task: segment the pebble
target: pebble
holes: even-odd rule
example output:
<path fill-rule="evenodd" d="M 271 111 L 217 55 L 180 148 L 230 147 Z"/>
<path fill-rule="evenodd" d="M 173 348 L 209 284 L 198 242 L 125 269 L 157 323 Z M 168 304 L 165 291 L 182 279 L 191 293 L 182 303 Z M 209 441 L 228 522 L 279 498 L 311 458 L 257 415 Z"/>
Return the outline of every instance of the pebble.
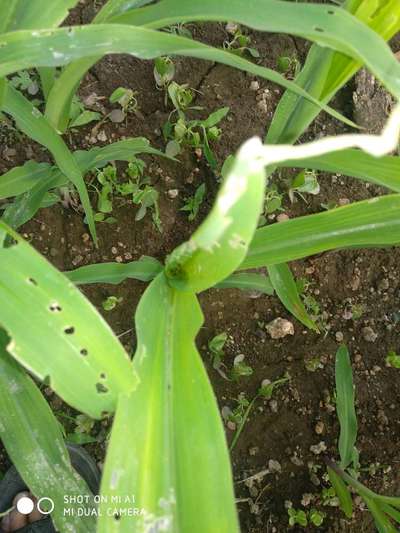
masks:
<path fill-rule="evenodd" d="M 322 421 L 318 421 L 315 426 L 315 433 L 320 435 L 324 433 L 325 429 L 324 423 Z"/>
<path fill-rule="evenodd" d="M 81 263 L 84 259 L 85 258 L 81 255 L 79 255 L 75 256 L 72 260 L 72 264 L 75 266 L 76 266 Z"/>
<path fill-rule="evenodd" d="M 324 441 L 320 441 L 318 444 L 310 446 L 310 450 L 313 454 L 318 455 L 319 455 L 327 450 L 327 447 Z"/>
<path fill-rule="evenodd" d="M 122 123 L 125 119 L 126 116 L 124 111 L 121 109 L 114 109 L 109 115 L 110 121 L 114 123 Z"/>
<path fill-rule="evenodd" d="M 278 461 L 271 459 L 268 462 L 268 469 L 270 473 L 280 473 L 282 469 L 281 465 Z"/>
<path fill-rule="evenodd" d="M 269 402 L 269 406 L 271 410 L 273 413 L 277 413 L 278 411 L 278 404 L 277 400 L 274 400 L 274 399 Z"/>
<path fill-rule="evenodd" d="M 344 338 L 343 332 L 339 331 L 335 333 L 335 337 L 337 342 L 342 342 Z"/>
<path fill-rule="evenodd" d="M 266 325 L 266 329 L 272 339 L 278 339 L 286 337 L 288 335 L 294 335 L 294 328 L 293 323 L 286 319 L 278 317 Z"/>
<path fill-rule="evenodd" d="M 251 82 L 250 86 L 250 90 L 254 91 L 258 91 L 260 87 L 259 82 L 255 80 Z"/>
<path fill-rule="evenodd" d="M 366 340 L 368 342 L 375 342 L 378 336 L 377 334 L 371 327 L 367 326 L 362 329 L 362 335 L 365 341 Z"/>
<path fill-rule="evenodd" d="M 103 130 L 102 130 L 98 133 L 97 138 L 98 140 L 103 142 L 107 141 L 108 138 L 106 132 Z"/>
<path fill-rule="evenodd" d="M 171 189 L 167 191 L 169 198 L 173 199 L 177 197 L 179 193 L 179 190 L 177 189 Z"/>
<path fill-rule="evenodd" d="M 276 218 L 277 222 L 282 222 L 288 220 L 289 220 L 290 217 L 286 214 L 284 213 L 279 214 Z"/>

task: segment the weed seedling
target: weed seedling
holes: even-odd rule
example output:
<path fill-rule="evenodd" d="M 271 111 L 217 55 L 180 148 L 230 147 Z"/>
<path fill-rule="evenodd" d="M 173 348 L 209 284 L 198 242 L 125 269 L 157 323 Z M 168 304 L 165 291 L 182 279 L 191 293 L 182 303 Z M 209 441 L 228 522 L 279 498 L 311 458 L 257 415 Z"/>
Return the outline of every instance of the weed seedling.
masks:
<path fill-rule="evenodd" d="M 173 62 L 171 58 L 167 56 L 155 58 L 154 69 L 154 76 L 156 83 L 157 87 L 162 89 L 166 89 L 173 79 L 175 74 L 175 67 Z M 165 105 L 167 105 L 167 92 Z"/>
<path fill-rule="evenodd" d="M 97 206 L 98 212 L 95 216 L 95 220 L 99 222 L 116 223 L 116 218 L 108 216 L 113 210 L 113 199 L 115 195 L 126 198 L 130 196 L 133 204 L 139 206 L 135 216 L 136 221 L 142 220 L 150 210 L 154 225 L 161 233 L 162 227 L 159 210 L 158 201 L 159 196 L 158 192 L 151 184 L 151 180 L 148 176 L 144 176 L 145 162 L 135 157 L 128 165 L 127 171 L 128 181 L 120 182 L 115 167 L 110 165 L 97 172 L 96 179 L 98 183 L 96 185 L 92 184 L 96 191 L 98 196 Z"/>
<path fill-rule="evenodd" d="M 235 31 L 231 40 L 226 40 L 223 44 L 223 48 L 236 55 L 243 56 L 247 54 L 257 59 L 260 58 L 260 54 L 257 49 L 251 46 L 252 40 L 250 36 L 244 34 L 239 26 L 238 26 Z"/>
<path fill-rule="evenodd" d="M 116 308 L 118 304 L 119 304 L 123 301 L 123 297 L 118 297 L 112 295 L 108 297 L 102 302 L 102 306 L 105 311 L 111 311 Z"/>
<path fill-rule="evenodd" d="M 400 367 L 400 355 L 399 355 L 394 351 L 389 351 L 388 354 L 385 359 L 386 364 L 391 367 L 399 369 Z"/>
<path fill-rule="evenodd" d="M 339 445 L 340 465 L 327 460 L 327 469 L 330 482 L 335 491 L 340 503 L 340 507 L 348 518 L 352 517 L 353 509 L 352 496 L 349 488 L 351 487 L 365 502 L 374 519 L 377 530 L 381 532 L 394 533 L 399 530 L 393 522 L 400 524 L 400 497 L 383 496 L 372 491 L 359 481 L 359 455 L 355 445 L 357 437 L 357 421 L 355 409 L 355 399 L 350 358 L 349 352 L 345 346 L 341 346 L 337 352 L 336 357 L 335 379 L 336 383 L 336 405 L 340 426 Z"/>
<path fill-rule="evenodd" d="M 137 98 L 137 92 L 127 88 L 119 87 L 112 93 L 109 99 L 111 104 L 119 104 L 120 108 L 121 109 L 113 111 L 118 111 L 120 116 L 112 116 L 117 114 L 113 112 L 110 113 L 109 116 L 113 122 L 122 122 L 126 117 L 130 113 L 138 114 L 139 110 L 139 106 Z"/>
<path fill-rule="evenodd" d="M 189 212 L 188 220 L 191 221 L 195 220 L 205 196 L 206 190 L 205 184 L 203 183 L 196 189 L 195 194 L 187 199 L 185 205 L 179 210 Z"/>
<path fill-rule="evenodd" d="M 69 126 L 67 126 L 71 129 L 83 126 L 91 122 L 100 120 L 101 116 L 99 113 L 85 109 L 84 105 L 77 95 L 75 95 L 72 101 L 69 118 L 70 118 Z"/>
<path fill-rule="evenodd" d="M 289 79 L 293 79 L 296 78 L 301 68 L 300 62 L 298 60 L 293 54 L 289 56 L 280 56 L 277 60 L 277 70 L 283 74 Z"/>
<path fill-rule="evenodd" d="M 290 188 L 288 192 L 291 202 L 293 202 L 296 194 L 297 194 L 305 201 L 303 194 L 310 194 L 315 195 L 319 194 L 320 190 L 320 186 L 317 179 L 317 175 L 315 171 L 303 170 L 296 175 L 291 184 Z"/>

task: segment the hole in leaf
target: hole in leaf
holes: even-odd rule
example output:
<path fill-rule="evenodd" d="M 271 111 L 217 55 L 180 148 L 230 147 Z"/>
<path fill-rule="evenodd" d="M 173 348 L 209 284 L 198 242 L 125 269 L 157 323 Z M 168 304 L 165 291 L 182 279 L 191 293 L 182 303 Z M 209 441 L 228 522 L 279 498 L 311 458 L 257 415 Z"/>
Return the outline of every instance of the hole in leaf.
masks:
<path fill-rule="evenodd" d="M 314 27 L 314 30 L 318 32 L 323 33 L 324 31 L 325 30 L 319 27 Z"/>
<path fill-rule="evenodd" d="M 46 375 L 48 376 L 45 376 L 43 380 L 43 384 L 49 387 L 51 387 L 51 380 L 50 375 Z"/>
<path fill-rule="evenodd" d="M 80 354 L 85 357 L 88 355 L 88 350 L 84 348 L 80 350 Z"/>
<path fill-rule="evenodd" d="M 336 13 L 332 10 L 328 10 L 327 13 L 331 15 L 334 15 Z"/>
<path fill-rule="evenodd" d="M 101 373 L 100 376 L 101 379 L 106 379 L 106 374 L 105 373 Z"/>
<path fill-rule="evenodd" d="M 74 334 L 75 330 L 76 329 L 72 326 L 69 326 L 71 327 L 68 327 L 64 329 L 64 333 L 68 335 Z"/>
<path fill-rule="evenodd" d="M 96 383 L 96 389 L 98 393 L 106 393 L 108 392 L 108 388 L 102 384 L 100 383 Z"/>
<path fill-rule="evenodd" d="M 32 284 L 30 285 L 38 286 L 38 285 L 37 281 L 33 278 L 29 277 L 31 278 L 28 278 L 28 283 Z"/>
<path fill-rule="evenodd" d="M 53 312 L 61 312 L 62 310 L 61 306 L 57 303 L 52 303 L 49 307 L 50 311 Z"/>
<path fill-rule="evenodd" d="M 116 513 L 114 514 L 114 518 L 116 521 L 120 521 L 121 517 L 120 514 Z"/>

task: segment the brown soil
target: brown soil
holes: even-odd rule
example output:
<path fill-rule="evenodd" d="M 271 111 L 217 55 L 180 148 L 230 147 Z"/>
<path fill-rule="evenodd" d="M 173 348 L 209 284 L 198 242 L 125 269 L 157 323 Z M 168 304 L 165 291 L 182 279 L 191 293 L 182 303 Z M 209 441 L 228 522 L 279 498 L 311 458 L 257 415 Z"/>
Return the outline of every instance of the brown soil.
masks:
<path fill-rule="evenodd" d="M 397 413 L 400 388 L 398 370 L 384 366 L 388 350 L 399 350 L 400 274 L 398 249 L 357 251 L 340 251 L 323 254 L 292 264 L 296 277 L 306 277 L 310 284 L 309 292 L 319 303 L 326 325 L 326 333 L 317 334 L 306 329 L 289 315 L 276 297 L 250 298 L 248 294 L 234 290 L 213 290 L 199 296 L 206 320 L 197 341 L 220 405 L 233 408 L 240 392 L 251 401 L 263 379 L 273 380 L 289 373 L 291 380 L 274 393 L 272 401 L 257 400 L 232 455 L 235 483 L 242 531 L 248 533 L 299 531 L 303 528 L 289 528 L 285 502 L 290 501 L 297 510 L 305 493 L 314 495 L 310 506 L 328 513 L 319 531 L 374 531 L 371 516 L 359 507 L 353 520 L 346 520 L 337 508 L 321 505 L 321 490 L 328 485 L 324 479 L 324 458 L 337 459 L 338 422 L 333 408 L 334 356 L 341 336 L 351 350 L 356 387 L 359 422 L 358 444 L 365 483 L 379 492 L 399 494 L 398 451 L 400 431 Z M 149 217 L 135 223 L 135 208 L 116 201 L 113 214 L 118 220 L 116 225 L 98 224 L 100 247 L 96 249 L 82 238 L 88 232 L 80 213 L 57 206 L 43 210 L 20 231 L 60 270 L 69 270 L 81 265 L 114 260 L 119 255 L 125 261 L 139 258 L 144 253 L 161 259 L 190 234 L 207 212 L 218 188 L 216 177 L 202 160 L 186 149 L 178 163 L 145 157 L 159 193 L 163 234 L 157 233 Z M 200 61 L 176 58 L 177 82 L 187 83 L 199 92 L 195 102 L 208 113 L 223 105 L 231 108 L 222 125 L 223 137 L 214 147 L 220 163 L 245 140 L 254 135 L 263 136 L 282 90 L 260 79 L 260 90 L 269 89 L 266 113 L 257 106 L 257 93 L 249 89 L 252 77 L 227 67 Z M 102 104 L 108 109 L 108 97 L 119 85 L 138 91 L 141 116 L 131 115 L 123 125 L 105 123 L 104 129 L 109 142 L 125 137 L 146 136 L 157 148 L 165 147 L 160 130 L 170 111 L 164 107 L 164 93 L 156 90 L 153 75 L 153 63 L 122 56 L 104 58 L 87 76 L 81 88 L 81 97 L 93 93 L 106 97 Z M 145 284 L 129 280 L 119 286 L 96 285 L 82 290 L 105 316 L 130 352 L 134 350 L 133 315 Z M 321 203 L 357 200 L 384 193 L 380 188 L 341 176 L 320 175 L 321 194 L 291 204 L 285 199 L 285 212 L 291 217 L 322 210 Z M 229 336 L 224 363 L 231 369 L 235 355 L 244 354 L 254 373 L 235 382 L 224 380 L 211 366 L 206 346 L 212 336 L 225 331 Z M 252 34 L 264 66 L 275 67 L 278 56 L 294 54 L 302 61 L 306 50 L 304 43 L 286 36 Z M 208 192 L 198 220 L 190 224 L 179 208 L 204 180 Z M 293 321 L 296 335 L 275 341 L 266 333 L 265 324 L 278 316 Z M 227 36 L 223 25 L 198 25 L 191 28 L 198 39 L 220 46 Z M 16 148 L 16 157 L 1 162 L 2 171 L 26 160 L 27 145 L 31 146 L 35 159 L 47 158 L 41 149 L 25 139 Z M 310 134 L 344 131 L 338 123 L 322 114 L 310 130 Z M 71 148 L 89 148 L 90 125 L 67 138 Z M 124 301 L 111 312 L 103 313 L 101 303 L 109 295 L 121 296 Z M 351 106 L 352 91 L 364 91 L 362 77 L 344 91 L 341 101 Z M 361 330 L 369 325 L 378 336 L 375 342 L 365 341 Z M 305 363 L 316 357 L 321 357 L 321 367 L 314 372 L 307 370 Z M 75 22 L 92 18 L 90 1 L 81 14 L 75 14 Z M 327 449 L 317 456 L 309 449 L 323 440 Z M 102 460 L 104 452 L 103 444 L 89 447 Z M 362 308 L 362 317 L 355 319 L 347 311 Z M 171 189 L 179 189 L 178 197 L 171 199 L 167 193 Z M 277 461 L 274 472 L 267 472 L 270 460 Z M 378 463 L 375 473 L 367 472 L 368 466 Z M 259 473 L 258 478 L 250 484 L 246 479 Z M 58 401 L 49 393 L 53 407 Z M 229 442 L 234 432 L 227 428 Z M 96 424 L 93 435 L 100 430 Z"/>

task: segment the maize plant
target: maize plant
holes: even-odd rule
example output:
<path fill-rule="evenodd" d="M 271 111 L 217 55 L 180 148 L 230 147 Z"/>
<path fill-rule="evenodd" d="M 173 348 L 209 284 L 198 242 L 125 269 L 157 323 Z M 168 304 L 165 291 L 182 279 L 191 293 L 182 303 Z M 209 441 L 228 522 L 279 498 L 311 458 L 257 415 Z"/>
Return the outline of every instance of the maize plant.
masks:
<path fill-rule="evenodd" d="M 400 112 L 397 106 L 381 135 L 349 134 L 292 146 L 322 109 L 350 126 L 355 124 L 327 105 L 333 96 L 361 66 L 366 66 L 397 100 L 400 94 L 400 65 L 386 43 L 400 28 L 399 0 L 352 0 L 342 7 L 275 0 L 190 2 L 179 0 L 108 0 L 90 25 L 59 27 L 77 0 L 0 0 L 0 108 L 24 133 L 49 150 L 55 165 L 31 161 L 0 176 L 0 199 L 14 199 L 0 221 L 0 436 L 10 457 L 34 496 L 50 496 L 54 503 L 52 518 L 58 530 L 68 532 L 234 532 L 239 530 L 229 455 L 218 407 L 195 341 L 204 318 L 196 295 L 214 287 L 262 287 L 263 277 L 247 270 L 266 266 L 274 289 L 286 307 L 307 327 L 316 329 L 299 296 L 287 262 L 329 250 L 354 247 L 391 246 L 400 243 L 400 159 L 391 153 L 398 147 Z M 71 152 L 62 136 L 68 126 L 72 100 L 84 75 L 104 54 L 127 53 L 144 60 L 179 55 L 219 62 L 280 84 L 287 89 L 277 108 L 263 145 L 259 139 L 247 140 L 231 162 L 211 212 L 187 242 L 172 251 L 163 264 L 150 257 L 126 264 L 110 263 L 87 266 L 61 274 L 14 231 L 34 216 L 50 191 L 72 183 L 78 191 L 91 233 L 96 242 L 96 227 L 84 175 L 115 160 L 130 161 L 138 152 L 164 156 L 143 138 L 130 139 L 85 152 Z M 309 168 L 337 172 L 386 187 L 393 193 L 257 229 L 268 177 L 278 167 Z M 169 25 L 200 21 L 233 21 L 258 31 L 288 33 L 314 42 L 304 67 L 292 83 L 276 72 L 226 51 L 162 30 Z M 115 415 L 99 495 L 92 495 L 86 483 L 72 469 L 61 431 L 37 384 L 47 383 L 68 405 L 95 419 Z M 150 282 L 134 314 L 138 346 L 132 360 L 101 316 L 77 288 L 78 284 L 121 282 L 128 277 Z M 45 101 L 41 108 L 34 105 L 9 83 L 8 77 L 19 70 L 37 68 Z M 66 505 L 78 505 L 84 500 L 84 514 L 66 512 Z"/>

